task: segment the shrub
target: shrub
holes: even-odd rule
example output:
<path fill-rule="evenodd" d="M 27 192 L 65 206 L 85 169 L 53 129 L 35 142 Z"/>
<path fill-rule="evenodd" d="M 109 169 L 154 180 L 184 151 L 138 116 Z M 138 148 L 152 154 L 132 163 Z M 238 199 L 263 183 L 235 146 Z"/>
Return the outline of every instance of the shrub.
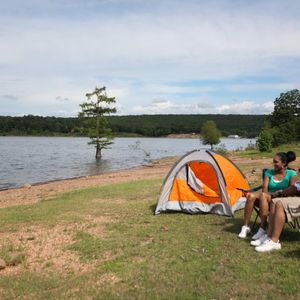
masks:
<path fill-rule="evenodd" d="M 273 139 L 273 135 L 271 130 L 268 128 L 264 128 L 261 132 L 257 141 L 257 145 L 260 152 L 270 152 L 272 148 Z"/>

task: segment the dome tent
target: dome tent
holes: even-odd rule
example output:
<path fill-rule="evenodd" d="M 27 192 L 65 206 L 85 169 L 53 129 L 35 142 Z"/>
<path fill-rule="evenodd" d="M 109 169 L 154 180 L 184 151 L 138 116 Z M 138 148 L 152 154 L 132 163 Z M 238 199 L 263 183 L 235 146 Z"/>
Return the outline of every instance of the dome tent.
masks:
<path fill-rule="evenodd" d="M 176 162 L 164 181 L 156 209 L 154 214 L 158 214 L 164 211 L 180 211 L 193 214 L 200 213 L 212 213 L 229 216 L 233 216 L 235 211 L 239 209 L 244 208 L 246 199 L 238 188 L 248 190 L 249 186 L 243 174 L 235 164 L 223 156 L 212 151 L 200 149 L 192 151 L 183 156 Z"/>

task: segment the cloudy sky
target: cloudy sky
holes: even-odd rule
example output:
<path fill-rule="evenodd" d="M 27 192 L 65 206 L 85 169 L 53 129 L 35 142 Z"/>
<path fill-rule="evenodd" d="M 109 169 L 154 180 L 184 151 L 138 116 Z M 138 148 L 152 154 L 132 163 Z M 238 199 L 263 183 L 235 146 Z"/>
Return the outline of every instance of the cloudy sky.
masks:
<path fill-rule="evenodd" d="M 85 100 L 85 95 L 96 87 L 106 85 L 109 96 L 116 96 L 118 114 L 197 113 L 220 113 L 263 114 L 272 111 L 274 99 L 282 92 L 300 87 L 300 1 L 294 0 L 254 0 L 250 1 L 234 0 L 203 1 L 199 0 L 57 0 L 0 0 L 0 115 L 20 116 L 25 114 L 56 116 L 76 116 L 79 110 L 79 104 Z"/>

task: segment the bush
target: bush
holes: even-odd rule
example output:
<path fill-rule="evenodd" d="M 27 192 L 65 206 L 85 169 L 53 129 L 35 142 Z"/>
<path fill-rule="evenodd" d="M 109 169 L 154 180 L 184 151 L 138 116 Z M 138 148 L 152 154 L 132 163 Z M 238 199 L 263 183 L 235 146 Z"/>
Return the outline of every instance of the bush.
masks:
<path fill-rule="evenodd" d="M 260 134 L 258 139 L 257 142 L 257 146 L 260 152 L 271 152 L 272 149 L 273 137 L 272 131 L 268 128 L 264 128 Z"/>
<path fill-rule="evenodd" d="M 274 147 L 289 143 L 296 139 L 296 128 L 294 122 L 290 122 L 281 125 L 277 127 L 277 126 L 272 128 L 273 143 L 272 141 L 272 143 Z"/>

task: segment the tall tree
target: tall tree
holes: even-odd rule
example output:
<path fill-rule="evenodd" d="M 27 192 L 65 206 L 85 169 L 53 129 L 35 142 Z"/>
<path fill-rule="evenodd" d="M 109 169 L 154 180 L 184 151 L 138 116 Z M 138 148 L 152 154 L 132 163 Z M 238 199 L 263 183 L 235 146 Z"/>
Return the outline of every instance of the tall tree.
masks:
<path fill-rule="evenodd" d="M 116 107 L 110 107 L 110 105 L 116 102 L 114 97 L 108 97 L 106 93 L 106 87 L 98 88 L 97 86 L 94 91 L 86 94 L 87 101 L 80 104 L 81 108 L 81 112 L 79 113 L 79 117 L 84 119 L 85 129 L 87 133 L 91 140 L 89 143 L 95 145 L 96 151 L 96 159 L 101 159 L 102 155 L 101 151 L 106 148 L 113 143 L 112 140 L 111 130 L 108 126 L 107 120 L 105 116 L 116 112 Z"/>
<path fill-rule="evenodd" d="M 300 116 L 300 94 L 299 90 L 295 89 L 285 93 L 281 93 L 279 97 L 275 99 L 274 104 L 274 110 L 269 117 L 270 122 L 272 127 L 277 126 L 293 121 Z"/>
<path fill-rule="evenodd" d="M 215 122 L 211 120 L 207 120 L 203 125 L 201 129 L 201 140 L 204 145 L 210 145 L 211 147 L 211 149 L 213 149 L 213 145 L 220 143 L 220 139 L 221 135 L 220 131 L 218 130 Z"/>

